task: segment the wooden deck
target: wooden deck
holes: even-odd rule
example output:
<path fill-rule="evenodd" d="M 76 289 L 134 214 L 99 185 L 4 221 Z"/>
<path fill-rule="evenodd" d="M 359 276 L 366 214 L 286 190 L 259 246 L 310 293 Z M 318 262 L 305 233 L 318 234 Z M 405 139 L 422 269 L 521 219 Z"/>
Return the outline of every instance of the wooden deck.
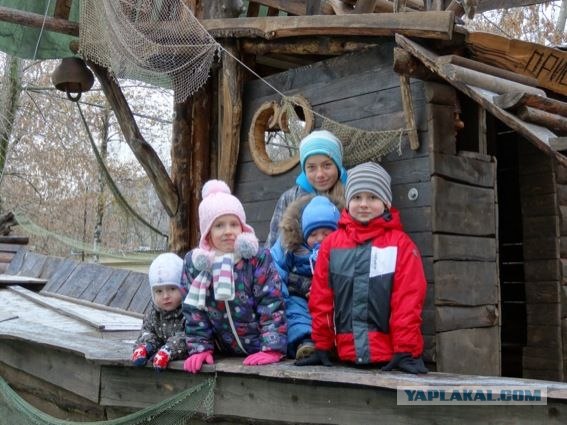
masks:
<path fill-rule="evenodd" d="M 141 325 L 140 314 L 126 313 L 85 302 L 38 294 L 21 287 L 0 288 L 0 372 L 13 388 L 44 410 L 56 416 L 71 411 L 89 412 L 90 418 L 115 417 L 149 406 L 204 381 L 212 376 L 216 376 L 214 410 L 215 421 L 267 423 L 297 423 L 368 424 L 380 419 L 381 423 L 450 424 L 460 422 L 484 424 L 497 423 L 564 423 L 567 416 L 567 384 L 555 382 L 432 373 L 421 376 L 344 366 L 326 367 L 297 367 L 290 361 L 259 367 L 242 366 L 242 359 L 233 358 L 217 359 L 213 366 L 205 366 L 201 374 L 191 375 L 182 371 L 182 361 L 173 362 L 166 372 L 158 374 L 151 367 L 133 368 L 129 360 L 133 342 Z M 547 406 L 397 406 L 396 387 L 418 385 L 470 387 L 474 385 L 545 385 L 549 389 Z"/>

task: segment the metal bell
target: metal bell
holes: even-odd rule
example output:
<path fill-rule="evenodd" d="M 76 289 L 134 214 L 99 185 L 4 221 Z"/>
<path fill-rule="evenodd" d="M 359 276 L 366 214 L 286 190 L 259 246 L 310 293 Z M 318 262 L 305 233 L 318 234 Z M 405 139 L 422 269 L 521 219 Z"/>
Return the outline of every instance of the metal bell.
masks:
<path fill-rule="evenodd" d="M 82 93 L 87 91 L 94 85 L 94 78 L 93 74 L 88 68 L 82 59 L 75 57 L 69 57 L 61 59 L 61 62 L 54 71 L 51 78 L 54 85 L 58 90 L 66 92 L 67 96 L 70 100 L 75 102 L 79 100 Z"/>

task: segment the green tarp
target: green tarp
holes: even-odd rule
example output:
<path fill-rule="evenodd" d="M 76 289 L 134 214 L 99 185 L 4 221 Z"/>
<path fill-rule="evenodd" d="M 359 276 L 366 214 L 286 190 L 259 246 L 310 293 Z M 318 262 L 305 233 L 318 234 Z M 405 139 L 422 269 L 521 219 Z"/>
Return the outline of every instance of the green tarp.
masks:
<path fill-rule="evenodd" d="M 50 59 L 66 57 L 74 55 L 69 48 L 69 44 L 75 37 L 44 30 L 0 21 L 0 50 L 10 55 L 19 57 L 25 59 Z M 47 8 L 47 16 L 53 17 L 56 0 L 0 0 L 0 6 L 13 9 L 36 13 L 44 17 Z M 73 0 L 69 18 L 68 20 L 78 22 L 79 18 L 79 0 Z"/>

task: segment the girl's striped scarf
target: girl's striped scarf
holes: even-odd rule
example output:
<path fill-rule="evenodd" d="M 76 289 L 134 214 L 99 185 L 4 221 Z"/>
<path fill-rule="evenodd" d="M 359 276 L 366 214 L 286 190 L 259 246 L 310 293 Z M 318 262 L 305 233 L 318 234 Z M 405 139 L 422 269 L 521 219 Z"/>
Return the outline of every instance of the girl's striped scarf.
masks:
<path fill-rule="evenodd" d="M 206 310 L 206 298 L 207 292 L 212 280 L 215 301 L 229 301 L 234 299 L 235 295 L 235 289 L 233 272 L 233 268 L 235 261 L 234 253 L 227 253 L 215 257 L 210 270 L 202 270 L 191 283 L 185 302 L 190 305 L 202 310 Z"/>

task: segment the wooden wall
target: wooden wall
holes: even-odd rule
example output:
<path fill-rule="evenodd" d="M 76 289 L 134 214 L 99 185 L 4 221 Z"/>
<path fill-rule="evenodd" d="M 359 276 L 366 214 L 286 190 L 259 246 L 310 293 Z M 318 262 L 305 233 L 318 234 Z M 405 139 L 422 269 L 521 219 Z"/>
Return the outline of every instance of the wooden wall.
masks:
<path fill-rule="evenodd" d="M 405 127 L 405 123 L 399 85 L 399 76 L 393 72 L 393 43 L 387 39 L 382 46 L 360 53 L 347 55 L 272 76 L 266 80 L 285 95 L 300 94 L 307 98 L 316 112 L 334 120 L 359 128 L 377 130 L 391 130 Z M 401 154 L 394 152 L 383 159 L 382 163 L 392 176 L 393 205 L 399 209 L 405 229 L 416 243 L 422 254 L 428 285 L 428 292 L 424 313 L 425 358 L 434 368 L 435 354 L 435 318 L 433 288 L 433 243 L 431 231 L 431 181 L 429 167 L 428 147 L 425 138 L 427 126 L 423 87 L 422 81 L 412 80 L 411 85 L 416 122 L 422 143 L 417 152 L 409 149 L 409 141 L 404 137 Z M 268 100 L 279 100 L 279 96 L 262 81 L 251 81 L 245 87 L 242 135 L 242 141 L 235 188 L 235 193 L 242 201 L 246 210 L 248 222 L 255 228 L 260 240 L 265 239 L 275 204 L 281 193 L 293 185 L 299 170 L 299 166 L 287 173 L 274 177 L 263 174 L 252 161 L 248 147 L 248 133 L 252 117 L 259 105 Z M 409 200 L 408 193 L 412 188 L 418 191 L 417 199 Z M 321 124 L 318 118 L 316 128 Z"/>
<path fill-rule="evenodd" d="M 496 163 L 491 156 L 465 151 L 458 152 L 454 124 L 456 93 L 450 86 L 435 83 L 425 83 L 428 122 L 427 141 L 430 151 L 430 168 L 432 191 L 431 218 L 435 324 L 437 366 L 439 371 L 469 374 L 500 375 L 499 283 L 498 279 L 496 229 Z M 465 125 L 474 126 L 474 121 Z"/>
<path fill-rule="evenodd" d="M 524 241 L 523 245 L 526 300 L 527 338 L 523 353 L 523 376 L 527 378 L 547 379 L 560 381 L 564 380 L 561 318 L 562 314 L 560 291 L 562 287 L 563 272 L 561 267 L 560 256 L 567 259 L 567 253 L 560 252 L 560 238 L 559 234 L 561 203 L 567 204 L 567 198 L 562 199 L 561 193 L 565 190 L 565 172 L 562 167 L 556 177 L 554 161 L 552 159 L 523 139 L 518 154 Z"/>

